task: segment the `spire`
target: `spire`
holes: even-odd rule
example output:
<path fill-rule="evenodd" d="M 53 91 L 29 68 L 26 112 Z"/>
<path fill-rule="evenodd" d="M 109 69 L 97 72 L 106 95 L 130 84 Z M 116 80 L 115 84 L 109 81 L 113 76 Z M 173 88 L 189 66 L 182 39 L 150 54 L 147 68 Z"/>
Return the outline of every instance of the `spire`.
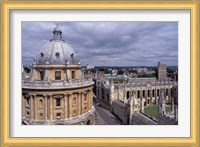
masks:
<path fill-rule="evenodd" d="M 54 39 L 59 40 L 62 38 L 62 32 L 58 24 L 57 24 L 53 31 L 54 37 Z"/>

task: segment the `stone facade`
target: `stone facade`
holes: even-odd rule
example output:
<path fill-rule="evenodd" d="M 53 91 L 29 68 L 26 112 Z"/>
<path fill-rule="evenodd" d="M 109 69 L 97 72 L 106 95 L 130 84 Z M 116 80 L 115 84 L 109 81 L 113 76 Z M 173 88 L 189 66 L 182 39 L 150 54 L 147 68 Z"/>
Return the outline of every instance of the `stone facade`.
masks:
<path fill-rule="evenodd" d="M 22 124 L 46 124 L 55 125 L 88 124 L 86 125 L 94 124 L 94 120 L 93 93 L 93 83 L 92 78 L 86 77 L 88 78 L 83 77 L 81 73 L 81 67 L 79 59 L 75 55 L 74 50 L 67 44 L 62 39 L 62 32 L 57 25 L 53 32 L 54 36 L 48 43 L 44 45 L 36 57 L 33 62 L 31 76 L 27 79 L 23 79 L 22 84 Z"/>
<path fill-rule="evenodd" d="M 136 98 L 140 101 L 143 103 L 139 106 L 141 107 L 141 111 L 143 111 L 144 106 L 154 105 L 158 104 L 158 99 L 160 95 L 160 91 L 162 87 L 163 88 L 165 89 L 166 103 L 171 103 L 172 94 L 172 90 L 174 82 L 170 81 L 159 81 L 154 78 L 141 78 L 133 79 L 135 78 L 130 78 L 128 82 L 124 83 L 117 83 L 111 86 L 108 79 L 104 79 L 104 80 L 101 79 L 96 81 L 96 95 L 100 103 L 104 106 L 108 108 L 110 104 L 109 102 L 115 100 L 119 100 L 123 102 L 124 102 L 131 97 L 130 96 L 134 93 L 132 92 L 136 92 Z"/>
<path fill-rule="evenodd" d="M 165 80 L 167 77 L 167 69 L 165 64 L 160 64 L 160 62 L 158 62 L 157 75 L 158 73 L 158 80 Z"/>
<path fill-rule="evenodd" d="M 161 112 L 162 113 L 166 105 L 166 104 L 170 105 L 174 108 L 174 97 L 173 90 L 177 82 L 175 81 L 171 81 L 166 79 L 163 81 L 158 80 L 155 78 L 129 78 L 128 80 L 124 80 L 123 83 L 113 83 L 113 78 L 103 79 L 96 79 L 96 97 L 99 104 L 103 107 L 109 110 L 121 120 L 125 124 L 138 124 L 136 125 L 146 124 L 153 125 L 161 123 L 152 118 L 150 118 L 144 114 L 144 107 L 153 105 L 162 107 Z M 164 101 L 158 101 L 162 95 Z M 174 123 L 169 123 L 163 119 L 166 124 L 176 124 Z M 138 121 L 132 120 L 137 118 L 138 116 Z M 165 111 L 163 116 L 167 116 Z M 118 80 L 121 81 L 123 80 Z"/>

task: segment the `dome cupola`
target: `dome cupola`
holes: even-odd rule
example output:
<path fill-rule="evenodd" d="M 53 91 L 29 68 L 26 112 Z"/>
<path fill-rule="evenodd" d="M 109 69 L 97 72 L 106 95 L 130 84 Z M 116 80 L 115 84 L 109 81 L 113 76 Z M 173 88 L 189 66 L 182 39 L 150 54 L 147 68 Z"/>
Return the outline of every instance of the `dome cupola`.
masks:
<path fill-rule="evenodd" d="M 54 37 L 52 38 L 57 39 L 61 39 L 62 37 L 62 32 L 58 24 L 57 24 L 53 31 Z"/>
<path fill-rule="evenodd" d="M 57 65 L 62 64 L 66 64 L 67 59 L 69 62 L 69 64 L 78 64 L 78 58 L 77 58 L 74 50 L 71 46 L 71 45 L 65 42 L 62 38 L 62 33 L 61 29 L 58 24 L 57 24 L 53 31 L 53 35 L 54 35 L 53 39 L 52 39 L 45 44 L 40 50 L 36 57 L 35 62 L 32 64 L 41 64 L 39 65 L 52 64 Z"/>

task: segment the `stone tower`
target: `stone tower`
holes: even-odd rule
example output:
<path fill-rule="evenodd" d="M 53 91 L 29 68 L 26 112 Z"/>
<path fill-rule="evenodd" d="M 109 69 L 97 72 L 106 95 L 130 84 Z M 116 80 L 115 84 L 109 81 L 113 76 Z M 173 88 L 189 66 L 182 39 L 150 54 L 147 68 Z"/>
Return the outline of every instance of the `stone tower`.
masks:
<path fill-rule="evenodd" d="M 166 65 L 164 64 L 160 64 L 160 62 L 158 62 L 157 73 L 158 78 L 157 76 L 158 80 L 166 80 L 167 76 L 167 72 Z"/>
<path fill-rule="evenodd" d="M 165 94 L 164 89 L 161 89 L 161 93 L 159 98 L 159 102 L 158 111 L 159 114 L 164 116 L 166 113 L 166 105 Z"/>

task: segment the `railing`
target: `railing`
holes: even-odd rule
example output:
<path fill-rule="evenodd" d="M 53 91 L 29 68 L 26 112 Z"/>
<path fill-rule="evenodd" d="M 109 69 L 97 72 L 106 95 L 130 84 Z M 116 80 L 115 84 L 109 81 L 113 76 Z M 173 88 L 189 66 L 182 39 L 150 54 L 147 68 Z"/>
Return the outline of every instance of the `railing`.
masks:
<path fill-rule="evenodd" d="M 173 82 L 169 81 L 165 82 L 158 81 L 156 82 L 143 82 L 139 83 L 141 82 L 126 83 L 125 85 L 123 84 L 115 84 L 115 89 L 119 89 L 120 87 L 120 89 L 124 87 L 129 88 L 133 87 L 131 88 L 138 87 L 148 87 L 155 86 L 153 87 L 162 86 L 166 87 L 170 86 L 174 86 L 177 85 L 177 82 Z"/>
<path fill-rule="evenodd" d="M 54 88 L 56 87 L 57 88 L 61 87 L 59 88 L 64 88 L 77 87 L 91 85 L 94 83 L 91 78 L 89 79 L 84 79 L 74 80 L 66 81 L 62 80 L 54 81 L 29 81 L 23 80 L 22 83 L 22 87 L 25 88 L 41 88 L 45 87 Z"/>

